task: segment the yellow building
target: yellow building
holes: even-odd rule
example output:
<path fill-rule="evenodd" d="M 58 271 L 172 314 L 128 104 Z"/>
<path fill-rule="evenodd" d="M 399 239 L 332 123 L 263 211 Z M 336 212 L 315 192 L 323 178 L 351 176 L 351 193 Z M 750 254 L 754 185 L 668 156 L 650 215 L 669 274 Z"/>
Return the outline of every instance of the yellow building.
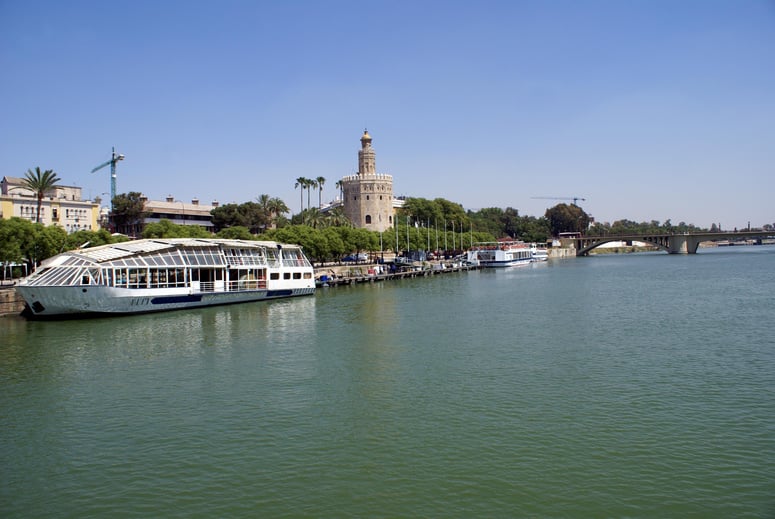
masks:
<path fill-rule="evenodd" d="M 99 230 L 100 205 L 99 200 L 92 201 L 82 200 L 82 191 L 80 187 L 57 185 L 45 194 L 41 204 L 40 215 L 40 223 L 44 225 L 55 225 L 61 227 L 70 233 L 82 230 Z M 0 183 L 0 218 L 9 219 L 13 217 L 17 217 L 36 222 L 38 200 L 34 192 L 24 187 L 22 178 L 5 176 Z"/>

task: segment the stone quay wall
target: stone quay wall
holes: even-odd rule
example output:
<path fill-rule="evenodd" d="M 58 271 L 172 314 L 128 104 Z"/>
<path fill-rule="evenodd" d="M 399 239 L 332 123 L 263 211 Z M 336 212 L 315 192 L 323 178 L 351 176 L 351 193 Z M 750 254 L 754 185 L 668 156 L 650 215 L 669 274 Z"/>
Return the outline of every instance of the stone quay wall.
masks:
<path fill-rule="evenodd" d="M 13 286 L 0 286 L 0 316 L 9 315 L 17 315 L 21 313 L 24 308 L 24 301 L 19 294 L 18 294 Z"/>

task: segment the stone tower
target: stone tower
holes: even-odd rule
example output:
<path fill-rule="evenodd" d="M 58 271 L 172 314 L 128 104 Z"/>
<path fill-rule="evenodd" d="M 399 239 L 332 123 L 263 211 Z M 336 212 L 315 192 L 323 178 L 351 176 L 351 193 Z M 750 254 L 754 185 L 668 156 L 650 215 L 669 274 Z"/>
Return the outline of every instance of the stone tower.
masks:
<path fill-rule="evenodd" d="M 375 152 L 371 144 L 373 140 L 366 129 L 361 138 L 361 148 L 358 153 L 358 171 L 356 175 L 342 177 L 343 201 L 344 214 L 348 217 L 355 227 L 365 228 L 374 231 L 383 231 L 393 226 L 393 196 L 392 175 L 376 173 L 376 165 Z"/>

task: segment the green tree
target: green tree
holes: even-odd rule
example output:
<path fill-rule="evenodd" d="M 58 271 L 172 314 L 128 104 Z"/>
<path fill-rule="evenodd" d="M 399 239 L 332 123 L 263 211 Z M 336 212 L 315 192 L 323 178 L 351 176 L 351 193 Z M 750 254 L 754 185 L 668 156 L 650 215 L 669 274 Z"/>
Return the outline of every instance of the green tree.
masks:
<path fill-rule="evenodd" d="M 104 229 L 100 229 L 96 231 L 88 230 L 80 230 L 70 234 L 67 237 L 66 250 L 70 250 L 80 248 L 85 248 L 94 247 L 110 243 L 114 243 L 114 239 L 108 230 Z"/>
<path fill-rule="evenodd" d="M 211 238 L 212 234 L 201 226 L 195 225 L 182 225 L 176 224 L 167 219 L 163 219 L 158 222 L 146 224 L 143 230 L 142 237 L 147 239 L 150 238 Z"/>
<path fill-rule="evenodd" d="M 586 232 L 590 220 L 588 215 L 579 206 L 562 203 L 546 210 L 545 216 L 549 223 L 549 227 L 553 235 L 556 236 L 563 232 Z"/>
<path fill-rule="evenodd" d="M 34 239 L 35 229 L 35 224 L 25 219 L 17 217 L 13 217 L 9 219 L 0 219 L 0 263 L 16 263 L 29 262 L 29 258 L 26 257 L 24 251 L 28 249 L 27 242 Z M 28 264 L 32 267 L 31 263 Z"/>
<path fill-rule="evenodd" d="M 235 226 L 222 229 L 215 235 L 219 238 L 228 239 L 255 240 L 256 239 L 245 226 Z"/>
<path fill-rule="evenodd" d="M 321 233 L 326 242 L 327 254 L 319 259 L 322 261 L 332 261 L 340 258 L 348 252 L 348 249 L 341 237 L 336 228 L 332 227 L 329 227 L 322 230 Z"/>
<path fill-rule="evenodd" d="M 247 222 L 238 205 L 233 203 L 231 204 L 225 204 L 211 210 L 211 220 L 216 231 L 217 232 L 230 227 L 247 227 Z"/>
<path fill-rule="evenodd" d="M 53 170 L 46 170 L 42 172 L 40 167 L 36 167 L 34 171 L 29 168 L 22 180 L 22 186 L 27 189 L 33 192 L 37 200 L 36 222 L 40 222 L 40 216 L 42 201 L 47 192 L 54 188 L 60 179 Z"/>
<path fill-rule="evenodd" d="M 326 216 L 317 208 L 309 208 L 302 213 L 302 224 L 314 228 L 322 228 L 326 226 L 327 220 Z"/>
<path fill-rule="evenodd" d="M 144 202 L 142 198 L 142 194 L 138 192 L 130 192 L 127 194 L 118 194 L 112 201 L 113 209 L 110 216 L 113 225 L 116 232 L 122 233 L 132 237 L 138 236 L 141 232 L 144 220 L 148 213 L 144 210 Z"/>
<path fill-rule="evenodd" d="M 326 213 L 329 221 L 329 226 L 347 226 L 351 227 L 352 225 L 349 219 L 345 214 L 343 208 L 340 206 L 332 209 Z"/>

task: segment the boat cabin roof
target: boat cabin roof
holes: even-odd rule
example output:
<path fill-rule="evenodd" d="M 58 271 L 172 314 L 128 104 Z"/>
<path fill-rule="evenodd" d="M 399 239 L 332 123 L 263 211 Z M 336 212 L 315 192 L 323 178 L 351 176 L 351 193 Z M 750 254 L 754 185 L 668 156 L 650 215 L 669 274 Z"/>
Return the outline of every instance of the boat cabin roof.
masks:
<path fill-rule="evenodd" d="M 128 257 L 146 255 L 150 253 L 161 253 L 178 249 L 186 250 L 217 249 L 250 250 L 261 249 L 279 249 L 283 248 L 300 249 L 299 245 L 287 245 L 272 241 L 260 241 L 217 239 L 179 238 L 170 238 L 166 239 L 145 239 L 102 245 L 91 248 L 71 250 L 47 259 L 42 262 L 42 267 L 56 264 L 60 264 L 68 258 L 75 257 L 89 262 L 102 263 Z"/>

